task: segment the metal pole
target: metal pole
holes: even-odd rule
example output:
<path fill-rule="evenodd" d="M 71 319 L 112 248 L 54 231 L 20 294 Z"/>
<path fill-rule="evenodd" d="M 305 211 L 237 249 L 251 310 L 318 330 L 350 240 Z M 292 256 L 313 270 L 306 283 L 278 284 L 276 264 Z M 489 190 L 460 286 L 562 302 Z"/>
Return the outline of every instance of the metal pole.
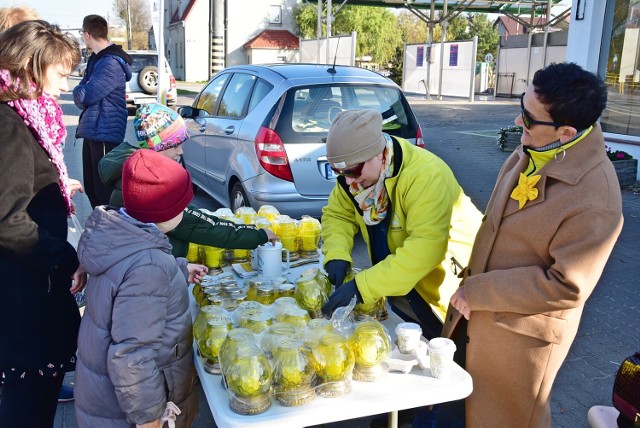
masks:
<path fill-rule="evenodd" d="M 322 63 L 320 58 L 321 54 L 321 49 L 322 27 L 322 0 L 318 0 L 317 9 L 317 63 L 320 64 Z"/>
<path fill-rule="evenodd" d="M 132 48 L 132 36 L 131 21 L 131 17 L 129 0 L 126 1 L 127 11 L 127 25 L 128 45 L 128 49 L 131 50 Z"/>
<path fill-rule="evenodd" d="M 333 17 L 331 9 L 332 9 L 332 0 L 327 0 L 327 10 L 326 27 L 327 31 L 326 40 L 326 64 L 331 64 L 331 53 L 330 40 L 332 28 L 332 23 Z"/>
<path fill-rule="evenodd" d="M 546 14 L 546 19 L 544 36 L 543 47 L 543 67 L 546 67 L 547 53 L 547 48 L 549 33 L 549 23 L 551 18 L 550 14 L 552 1 L 548 0 Z"/>
<path fill-rule="evenodd" d="M 444 19 L 441 24 L 442 28 L 442 32 L 440 48 L 440 57 L 439 72 L 438 95 L 438 99 L 442 101 L 442 87 L 443 75 L 444 53 L 444 43 L 446 40 L 446 32 L 448 25 L 447 19 Z M 445 0 L 443 6 L 443 16 L 447 16 L 447 8 L 448 4 L 447 0 Z"/>
<path fill-rule="evenodd" d="M 469 101 L 474 103 L 475 87 L 475 72 L 477 57 L 477 53 L 478 37 L 476 34 L 473 38 L 473 43 L 471 63 L 470 80 L 470 86 Z M 482 73 L 479 74 L 482 76 Z"/>
<path fill-rule="evenodd" d="M 158 0 L 159 10 L 158 41 L 158 84 L 157 99 L 160 104 L 166 105 L 166 90 L 168 89 L 163 84 L 166 73 L 165 66 L 165 60 L 164 27 L 165 23 L 164 0 Z"/>
<path fill-rule="evenodd" d="M 426 55 L 427 61 L 427 69 L 425 87 L 426 85 L 426 99 L 431 99 L 430 90 L 430 78 L 431 60 L 433 41 L 433 36 L 435 13 L 435 3 L 433 0 L 431 3 L 429 22 L 428 24 L 427 45 L 427 51 L 428 55 Z"/>
<path fill-rule="evenodd" d="M 211 43 L 211 75 L 213 75 L 224 69 L 225 65 L 224 34 L 224 0 L 212 0 L 210 4 L 211 6 L 211 20 L 212 24 Z"/>

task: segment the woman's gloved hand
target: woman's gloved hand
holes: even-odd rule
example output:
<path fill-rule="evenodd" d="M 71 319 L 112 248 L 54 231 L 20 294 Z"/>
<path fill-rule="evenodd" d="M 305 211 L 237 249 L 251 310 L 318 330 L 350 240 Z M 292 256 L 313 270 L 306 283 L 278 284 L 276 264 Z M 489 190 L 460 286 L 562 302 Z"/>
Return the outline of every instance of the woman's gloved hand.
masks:
<path fill-rule="evenodd" d="M 329 296 L 329 300 L 325 304 L 322 309 L 322 313 L 330 317 L 336 309 L 343 306 L 347 306 L 355 294 L 358 303 L 363 303 L 362 297 L 356 285 L 355 279 L 343 284 L 338 288 Z"/>
<path fill-rule="evenodd" d="M 327 276 L 330 282 L 335 286 L 336 290 L 342 285 L 345 278 L 350 267 L 350 263 L 346 261 L 342 260 L 331 260 L 326 263 L 324 267 L 325 271 L 327 272 Z"/>

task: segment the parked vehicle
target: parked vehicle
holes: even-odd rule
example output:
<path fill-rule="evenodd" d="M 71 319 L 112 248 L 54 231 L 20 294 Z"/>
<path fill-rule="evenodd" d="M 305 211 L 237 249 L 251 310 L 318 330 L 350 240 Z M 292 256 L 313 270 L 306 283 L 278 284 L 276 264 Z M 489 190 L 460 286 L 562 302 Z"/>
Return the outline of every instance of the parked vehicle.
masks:
<path fill-rule="evenodd" d="M 81 62 L 71 73 L 71 75 L 79 76 L 80 77 L 84 77 L 86 70 L 87 63 L 85 62 Z"/>
<path fill-rule="evenodd" d="M 400 88 L 390 80 L 368 70 L 352 67 L 303 64 L 278 64 L 274 65 L 247 65 L 230 67 L 216 74 L 197 96 L 191 107 L 181 107 L 178 111 L 186 121 L 190 138 L 183 146 L 185 165 L 192 175 L 193 182 L 219 202 L 235 211 L 240 206 L 250 206 L 257 210 L 262 205 L 273 205 L 282 213 L 298 218 L 305 213 L 319 218 L 336 179 L 326 159 L 326 136 L 333 119 L 341 110 L 369 108 L 382 112 L 384 131 L 423 146 L 422 132 L 410 107 Z"/>
<path fill-rule="evenodd" d="M 132 58 L 131 71 L 132 69 L 132 77 L 127 84 L 126 93 L 126 99 L 128 104 L 136 107 L 141 104 L 157 102 L 157 95 L 159 78 L 158 67 L 158 53 L 153 51 L 130 50 L 126 51 Z M 167 106 L 177 105 L 177 91 L 175 78 L 168 63 L 165 58 L 165 82 L 163 87 L 167 89 L 166 96 Z"/>

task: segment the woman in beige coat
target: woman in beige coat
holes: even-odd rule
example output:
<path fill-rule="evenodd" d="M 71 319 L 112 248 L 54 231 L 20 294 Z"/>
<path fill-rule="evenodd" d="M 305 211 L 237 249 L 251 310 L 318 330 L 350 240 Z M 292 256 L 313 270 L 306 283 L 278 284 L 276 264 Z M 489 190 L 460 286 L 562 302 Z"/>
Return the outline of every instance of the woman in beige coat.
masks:
<path fill-rule="evenodd" d="M 550 393 L 556 375 L 575 337 L 584 305 L 597 283 L 622 227 L 621 196 L 614 168 L 606 156 L 603 135 L 597 120 L 606 105 L 606 87 L 597 77 L 574 64 L 561 63 L 539 70 L 522 98 L 522 110 L 514 122 L 523 127 L 522 145 L 507 159 L 500 172 L 477 237 L 464 281 L 452 298 L 443 333 L 456 339 L 463 352 L 466 341 L 466 368 L 473 377 L 474 391 L 466 401 L 466 425 L 470 427 L 549 427 L 551 422 L 550 409 Z"/>

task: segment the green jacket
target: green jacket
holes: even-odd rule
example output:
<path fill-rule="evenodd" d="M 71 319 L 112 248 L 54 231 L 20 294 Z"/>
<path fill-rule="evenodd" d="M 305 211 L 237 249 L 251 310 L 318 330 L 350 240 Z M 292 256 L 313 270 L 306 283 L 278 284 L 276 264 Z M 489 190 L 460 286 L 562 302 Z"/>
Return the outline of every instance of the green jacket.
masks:
<path fill-rule="evenodd" d="M 268 238 L 265 231 L 256 229 L 254 225 L 239 225 L 202 212 L 191 204 L 185 209 L 183 219 L 175 229 L 167 234 L 172 245 L 172 254 L 177 257 L 186 257 L 189 242 L 221 248 L 242 249 L 253 249 L 267 242 Z M 108 205 L 116 207 L 123 207 L 122 192 L 122 170 L 124 162 L 139 148 L 131 146 L 128 142 L 124 142 L 108 153 L 101 159 L 98 166 L 101 179 L 108 186 L 115 186 Z"/>
<path fill-rule="evenodd" d="M 404 296 L 414 288 L 442 320 L 451 296 L 459 281 L 448 273 L 450 261 L 447 255 L 447 246 L 452 226 L 452 212 L 455 207 L 470 204 L 449 167 L 439 158 L 428 151 L 412 145 L 404 139 L 394 137 L 394 175 L 384 181 L 390 200 L 390 219 L 387 242 L 391 254 L 378 263 L 356 275 L 356 284 L 366 306 L 385 296 Z M 328 204 L 323 208 L 322 229 L 324 263 L 336 259 L 352 262 L 351 254 L 355 235 L 360 231 L 368 247 L 370 258 L 373 253 L 367 227 L 362 218 L 360 210 L 354 203 L 348 191 L 344 178 L 340 177 L 329 198 Z M 445 276 L 454 278 L 446 291 L 441 289 Z"/>

